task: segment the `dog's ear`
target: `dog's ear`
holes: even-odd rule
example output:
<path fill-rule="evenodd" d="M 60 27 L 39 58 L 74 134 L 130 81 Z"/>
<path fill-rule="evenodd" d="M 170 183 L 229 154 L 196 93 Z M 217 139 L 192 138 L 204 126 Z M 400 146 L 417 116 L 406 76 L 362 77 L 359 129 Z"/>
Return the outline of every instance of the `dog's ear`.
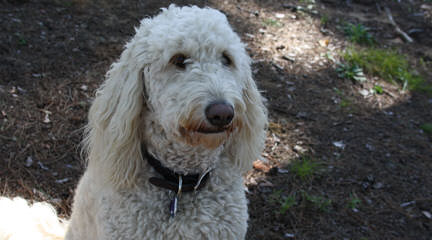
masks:
<path fill-rule="evenodd" d="M 263 100 L 251 75 L 249 64 L 247 67 L 248 71 L 245 74 L 247 77 L 242 94 L 242 97 L 246 108 L 243 114 L 241 122 L 242 122 L 241 126 L 238 131 L 230 141 L 227 152 L 230 157 L 238 168 L 243 172 L 250 170 L 253 162 L 260 156 L 264 146 L 266 136 L 267 118 L 267 111 L 263 103 Z"/>
<path fill-rule="evenodd" d="M 120 58 L 117 62 L 112 65 L 106 76 L 106 80 L 97 91 L 96 96 L 89 112 L 89 120 L 86 130 L 86 136 L 84 143 L 88 157 L 88 167 L 97 171 L 99 175 L 116 187 L 131 187 L 134 183 L 142 161 L 140 146 L 141 139 L 140 132 L 140 128 L 143 118 L 143 107 L 144 103 L 143 90 L 142 69 L 145 63 L 145 59 L 143 59 L 143 46 L 142 41 L 138 49 L 136 38 L 132 39 L 127 45 Z"/>

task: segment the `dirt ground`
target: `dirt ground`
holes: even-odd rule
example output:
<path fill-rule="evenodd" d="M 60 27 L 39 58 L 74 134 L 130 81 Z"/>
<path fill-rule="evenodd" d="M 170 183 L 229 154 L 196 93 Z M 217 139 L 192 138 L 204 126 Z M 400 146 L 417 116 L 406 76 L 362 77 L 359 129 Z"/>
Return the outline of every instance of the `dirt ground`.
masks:
<path fill-rule="evenodd" d="M 248 50 L 253 60 L 253 71 L 258 85 L 266 99 L 270 121 L 266 149 L 256 167 L 247 175 L 246 182 L 250 217 L 248 239 L 432 239 L 432 136 L 420 128 L 424 123 L 432 123 L 432 96 L 427 93 L 404 91 L 400 87 L 373 76 L 368 76 L 368 81 L 362 84 L 339 78 L 335 68 L 340 54 L 352 45 L 339 27 L 343 22 L 360 23 L 368 27 L 380 47 L 390 47 L 408 56 L 411 67 L 432 85 L 432 2 L 416 0 L 385 1 L 363 0 L 305 0 L 299 1 L 241 0 L 235 1 L 172 1 L 179 5 L 191 4 L 217 8 L 225 13 L 236 31 L 248 45 Z M 0 0 L 0 195 L 20 196 L 37 201 L 47 201 L 55 205 L 62 216 L 69 216 L 73 192 L 84 166 L 80 151 L 82 131 L 95 89 L 100 85 L 109 66 L 119 55 L 125 42 L 135 33 L 133 29 L 143 17 L 157 14 L 159 8 L 168 6 L 171 1 L 139 0 L 123 1 L 81 0 Z M 398 25 L 414 39 L 413 43 L 406 43 L 390 24 L 383 8 L 388 7 Z M 312 175 L 301 178 L 293 165 L 302 159 L 312 164 Z M 366 91 L 376 84 L 383 86 L 384 94 L 373 94 Z"/>

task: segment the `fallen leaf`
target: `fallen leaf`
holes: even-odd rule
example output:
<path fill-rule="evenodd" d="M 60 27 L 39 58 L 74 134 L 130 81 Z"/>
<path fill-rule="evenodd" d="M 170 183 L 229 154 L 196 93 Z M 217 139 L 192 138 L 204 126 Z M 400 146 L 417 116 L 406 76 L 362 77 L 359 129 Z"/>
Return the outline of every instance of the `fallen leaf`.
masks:
<path fill-rule="evenodd" d="M 322 39 L 318 41 L 320 45 L 320 46 L 325 47 L 327 47 L 329 45 L 330 41 L 329 39 Z"/>
<path fill-rule="evenodd" d="M 253 168 L 256 168 L 254 169 L 259 170 L 265 172 L 265 173 L 269 171 L 270 170 L 270 166 L 269 165 L 265 163 L 260 160 L 257 160 L 253 162 Z"/>

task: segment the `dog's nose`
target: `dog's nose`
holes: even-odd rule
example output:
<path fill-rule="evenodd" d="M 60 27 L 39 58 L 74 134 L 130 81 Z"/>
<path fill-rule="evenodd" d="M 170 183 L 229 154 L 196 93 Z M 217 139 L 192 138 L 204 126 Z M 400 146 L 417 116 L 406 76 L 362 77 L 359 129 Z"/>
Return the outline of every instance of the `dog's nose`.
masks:
<path fill-rule="evenodd" d="M 211 124 L 218 127 L 223 127 L 230 124 L 234 116 L 234 110 L 232 106 L 226 103 L 220 102 L 210 104 L 206 109 L 205 112 L 206 117 Z"/>

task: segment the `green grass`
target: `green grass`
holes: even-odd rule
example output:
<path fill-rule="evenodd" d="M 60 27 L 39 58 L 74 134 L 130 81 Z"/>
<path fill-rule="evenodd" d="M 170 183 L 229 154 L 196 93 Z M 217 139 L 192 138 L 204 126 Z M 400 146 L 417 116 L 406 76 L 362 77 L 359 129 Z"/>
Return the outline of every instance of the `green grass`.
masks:
<path fill-rule="evenodd" d="M 432 135 L 432 123 L 424 123 L 426 124 L 422 124 L 420 127 L 426 134 L 431 135 Z"/>
<path fill-rule="evenodd" d="M 352 48 L 345 51 L 343 56 L 346 65 L 360 67 L 367 73 L 378 76 L 390 82 L 401 84 L 404 89 L 425 91 L 432 93 L 432 87 L 426 84 L 423 78 L 419 75 L 410 70 L 410 67 L 405 56 L 400 54 L 393 50 L 372 48 Z"/>
<path fill-rule="evenodd" d="M 352 104 L 352 102 L 348 99 L 347 98 L 344 93 L 344 92 L 337 88 L 334 88 L 335 93 L 340 97 L 340 104 L 339 104 L 341 108 L 347 108 L 351 106 Z"/>
<path fill-rule="evenodd" d="M 320 24 L 323 26 L 327 25 L 328 21 L 329 23 L 329 18 L 327 14 L 325 14 L 321 16 L 320 20 Z"/>
<path fill-rule="evenodd" d="M 310 178 L 316 173 L 319 168 L 319 164 L 313 160 L 308 157 L 305 157 L 305 156 L 300 159 L 292 163 L 290 169 L 294 172 L 296 176 L 303 180 Z"/>
<path fill-rule="evenodd" d="M 21 34 L 17 33 L 18 34 L 14 34 L 18 37 L 18 44 L 22 46 L 28 45 L 27 44 L 28 42 L 27 41 Z"/>
<path fill-rule="evenodd" d="M 375 85 L 373 89 L 374 93 L 378 94 L 382 94 L 384 91 L 382 87 L 383 86 L 378 85 Z"/>
<path fill-rule="evenodd" d="M 280 212 L 281 214 L 285 214 L 288 210 L 297 204 L 295 195 L 291 195 L 282 200 L 281 203 Z"/>
<path fill-rule="evenodd" d="M 311 195 L 305 192 L 302 193 L 303 200 L 307 201 L 306 202 L 306 204 L 313 206 L 312 207 L 317 209 L 323 212 L 329 212 L 330 210 L 331 205 L 332 201 L 331 200 L 321 196 Z"/>
<path fill-rule="evenodd" d="M 340 103 L 340 107 L 343 108 L 347 108 L 351 106 L 351 101 L 350 101 L 346 99 L 341 99 Z"/>
<path fill-rule="evenodd" d="M 350 40 L 351 41 L 358 44 L 362 44 L 364 45 L 371 46 L 375 44 L 375 40 L 373 36 L 369 33 L 367 28 L 361 24 L 353 25 L 355 24 L 347 23 L 343 28 L 345 34 Z"/>
<path fill-rule="evenodd" d="M 276 190 L 278 191 L 273 191 L 273 192 L 269 197 L 269 203 L 272 204 L 280 205 L 279 209 L 279 213 L 284 214 L 291 208 L 297 204 L 295 194 L 293 194 L 287 197 L 282 197 L 282 190 Z"/>
<path fill-rule="evenodd" d="M 361 203 L 361 201 L 357 196 L 356 194 L 351 194 L 350 197 L 349 201 L 348 199 L 347 207 L 351 209 L 358 209 Z"/>

